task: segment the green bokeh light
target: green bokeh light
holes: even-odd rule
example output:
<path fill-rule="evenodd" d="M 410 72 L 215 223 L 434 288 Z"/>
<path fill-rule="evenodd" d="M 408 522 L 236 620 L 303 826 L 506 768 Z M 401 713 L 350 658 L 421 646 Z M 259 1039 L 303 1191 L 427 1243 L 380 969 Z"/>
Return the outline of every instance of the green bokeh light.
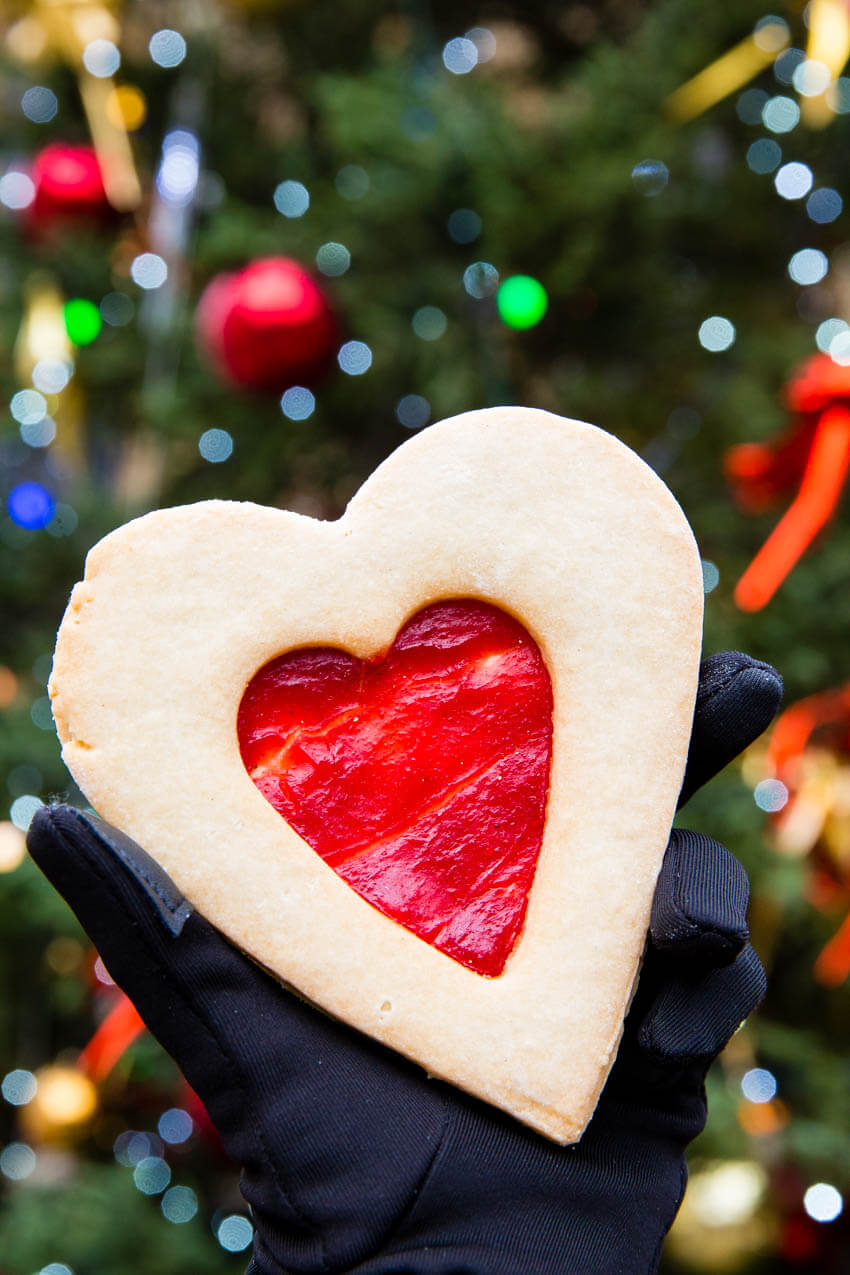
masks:
<path fill-rule="evenodd" d="M 504 280 L 497 291 L 497 306 L 501 318 L 506 325 L 515 329 L 524 329 L 532 327 L 540 321 L 546 312 L 548 301 L 547 294 L 542 284 L 533 277 L 525 275 L 515 275 Z"/>
<path fill-rule="evenodd" d="M 64 322 L 69 339 L 77 346 L 87 345 L 96 339 L 102 328 L 102 320 L 98 307 L 90 301 L 84 298 L 72 298 L 64 304 Z"/>

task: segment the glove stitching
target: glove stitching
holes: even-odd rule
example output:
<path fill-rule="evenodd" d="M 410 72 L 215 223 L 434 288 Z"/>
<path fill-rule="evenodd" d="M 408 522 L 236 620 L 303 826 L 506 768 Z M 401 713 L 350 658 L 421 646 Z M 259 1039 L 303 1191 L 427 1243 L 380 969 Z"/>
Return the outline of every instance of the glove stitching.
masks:
<path fill-rule="evenodd" d="M 171 970 L 157 957 L 147 937 L 143 936 L 142 941 L 157 972 L 166 984 L 174 990 L 184 1007 L 210 1040 L 221 1058 L 232 1067 L 236 1086 L 243 1096 L 246 1113 L 253 1111 L 240 1063 L 224 1046 L 218 1038 L 214 1027 L 198 1011 Z M 252 1115 L 251 1120 L 253 1129 L 263 1150 L 266 1164 L 270 1169 L 275 1186 L 283 1202 L 311 1233 L 316 1233 L 316 1227 L 303 1214 L 290 1199 L 280 1182 L 278 1170 L 268 1148 L 261 1123 Z M 99 862 L 95 859 L 90 861 L 89 867 L 99 879 L 127 919 L 133 922 L 132 911 L 123 900 L 115 894 L 108 876 Z M 318 1237 L 322 1270 L 329 1270 L 323 1238 L 319 1232 Z M 73 852 L 73 847 L 60 827 L 52 820 L 54 830 L 69 851 Z"/>
<path fill-rule="evenodd" d="M 193 905 L 183 897 L 180 904 L 175 906 L 162 891 L 157 882 L 146 874 L 142 866 L 123 853 L 119 846 L 115 845 L 102 835 L 95 825 L 86 819 L 82 812 L 74 808 L 70 808 L 73 816 L 77 822 L 81 824 L 86 831 L 95 835 L 100 842 L 104 846 L 123 863 L 133 876 L 143 881 L 148 889 L 158 898 L 168 912 L 176 919 L 187 908 L 193 911 Z M 51 821 L 56 828 L 55 821 Z"/>
<path fill-rule="evenodd" d="M 391 1226 L 384 1236 L 379 1245 L 365 1262 L 349 1269 L 349 1275 L 356 1275 L 357 1269 L 363 1269 L 364 1264 L 370 1262 L 381 1253 L 397 1234 L 411 1215 L 418 1204 L 436 1167 L 436 1162 L 443 1149 L 449 1121 L 449 1107 L 444 1096 L 441 1096 L 443 1111 L 442 1126 L 432 1154 L 422 1173 L 420 1181 L 414 1190 L 410 1202 Z"/>

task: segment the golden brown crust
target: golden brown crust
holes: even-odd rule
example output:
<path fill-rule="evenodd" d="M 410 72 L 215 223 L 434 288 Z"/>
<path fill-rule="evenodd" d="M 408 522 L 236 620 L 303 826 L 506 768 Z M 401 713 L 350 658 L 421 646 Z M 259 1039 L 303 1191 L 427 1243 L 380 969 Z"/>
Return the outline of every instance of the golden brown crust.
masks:
<path fill-rule="evenodd" d="M 701 564 L 689 527 L 669 491 L 648 467 L 614 437 L 592 426 L 531 409 L 506 407 L 468 413 L 433 426 L 403 445 L 369 478 L 339 522 L 327 523 L 256 505 L 214 501 L 152 513 L 116 530 L 92 549 L 59 631 L 50 690 L 65 761 L 93 806 L 156 857 L 195 906 L 238 945 L 325 1009 L 562 1143 L 577 1140 L 592 1113 L 617 1046 L 643 948 L 652 896 L 683 775 L 698 674 L 702 610 Z M 555 705 L 552 776 L 545 834 L 523 934 L 502 976 L 489 980 L 469 971 L 372 908 L 323 862 L 262 797 L 242 766 L 236 732 L 236 711 L 248 680 L 271 657 L 300 645 L 337 645 L 364 659 L 389 646 L 404 621 L 431 601 L 455 597 L 482 598 L 515 615 L 537 639 L 552 677 Z"/>

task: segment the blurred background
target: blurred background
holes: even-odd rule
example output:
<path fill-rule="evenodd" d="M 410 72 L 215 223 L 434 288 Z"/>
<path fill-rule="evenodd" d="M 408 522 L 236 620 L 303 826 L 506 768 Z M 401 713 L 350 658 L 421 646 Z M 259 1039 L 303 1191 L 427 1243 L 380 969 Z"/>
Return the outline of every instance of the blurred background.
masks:
<path fill-rule="evenodd" d="M 230 1166 L 196 1098 L 136 1019 L 66 908 L 24 857 L 23 835 L 36 807 L 54 797 L 85 804 L 60 761 L 46 690 L 54 633 L 89 546 L 113 527 L 148 509 L 213 497 L 256 501 L 333 519 L 376 463 L 429 422 L 476 407 L 517 402 L 596 422 L 634 447 L 671 487 L 692 522 L 705 564 L 706 652 L 737 647 L 775 664 L 786 680 L 785 710 L 773 730 L 690 804 L 683 821 L 728 843 L 751 873 L 753 938 L 771 978 L 768 998 L 709 1074 L 710 1124 L 691 1152 L 691 1185 L 664 1254 L 665 1272 L 850 1271 L 850 990 L 850 543 L 839 505 L 850 458 L 850 69 L 850 6 L 843 0 L 792 1 L 770 13 L 752 0 L 453 1 L 165 0 L 24 0 L 3 5 L 0 161 L 0 542 L 0 792 L 0 1272 L 4 1275 L 229 1275 L 243 1269 L 253 1230 Z"/>

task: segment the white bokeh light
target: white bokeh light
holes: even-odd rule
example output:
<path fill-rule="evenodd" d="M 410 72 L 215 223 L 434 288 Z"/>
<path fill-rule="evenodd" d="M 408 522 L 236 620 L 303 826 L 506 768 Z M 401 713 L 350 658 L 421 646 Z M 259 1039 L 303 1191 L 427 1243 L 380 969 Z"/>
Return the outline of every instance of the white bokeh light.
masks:
<path fill-rule="evenodd" d="M 459 37 L 448 41 L 443 48 L 442 55 L 443 63 L 447 70 L 456 75 L 466 74 L 472 71 L 479 61 L 479 53 L 477 45 L 473 40 L 466 37 Z"/>
<path fill-rule="evenodd" d="M 756 805 L 762 810 L 768 813 L 775 813 L 784 808 L 788 801 L 789 795 L 787 787 L 781 780 L 769 778 L 759 782 L 755 787 L 753 796 Z"/>
<path fill-rule="evenodd" d="M 165 28 L 156 32 L 150 39 L 148 47 L 151 58 L 159 66 L 165 68 L 172 68 L 180 64 L 185 58 L 187 49 L 186 42 L 183 36 L 176 30 Z"/>
<path fill-rule="evenodd" d="M 736 338 L 736 331 L 734 326 L 727 318 L 717 315 L 709 317 L 703 321 L 698 330 L 698 339 L 703 348 L 711 352 L 721 352 L 727 350 L 733 345 Z"/>
<path fill-rule="evenodd" d="M 791 162 L 781 166 L 775 175 L 774 182 L 778 195 L 787 200 L 797 200 L 807 195 L 813 186 L 813 175 L 811 170 L 807 165 L 797 162 Z"/>
<path fill-rule="evenodd" d="M 0 180 L 0 202 L 6 207 L 15 211 L 28 207 L 33 201 L 35 194 L 35 187 L 30 177 L 25 173 L 15 170 L 10 170 Z"/>
<path fill-rule="evenodd" d="M 147 252 L 139 255 L 132 262 L 130 268 L 130 276 L 138 286 L 146 290 L 153 290 L 162 286 L 166 281 L 168 274 L 168 268 L 164 259 L 158 254 Z"/>
<path fill-rule="evenodd" d="M 108 78 L 116 73 L 121 63 L 121 55 L 116 45 L 112 41 L 104 39 L 95 39 L 84 47 L 82 57 L 83 63 L 87 71 L 96 78 Z"/>
<path fill-rule="evenodd" d="M 806 1213 L 815 1221 L 827 1223 L 835 1220 L 841 1213 L 843 1209 L 843 1199 L 836 1187 L 827 1183 L 816 1183 L 809 1187 L 805 1193 L 803 1202 Z"/>
<path fill-rule="evenodd" d="M 804 248 L 793 254 L 788 263 L 788 272 L 793 281 L 803 286 L 810 286 L 818 283 L 828 274 L 829 264 L 826 255 L 818 249 L 810 248 Z"/>

